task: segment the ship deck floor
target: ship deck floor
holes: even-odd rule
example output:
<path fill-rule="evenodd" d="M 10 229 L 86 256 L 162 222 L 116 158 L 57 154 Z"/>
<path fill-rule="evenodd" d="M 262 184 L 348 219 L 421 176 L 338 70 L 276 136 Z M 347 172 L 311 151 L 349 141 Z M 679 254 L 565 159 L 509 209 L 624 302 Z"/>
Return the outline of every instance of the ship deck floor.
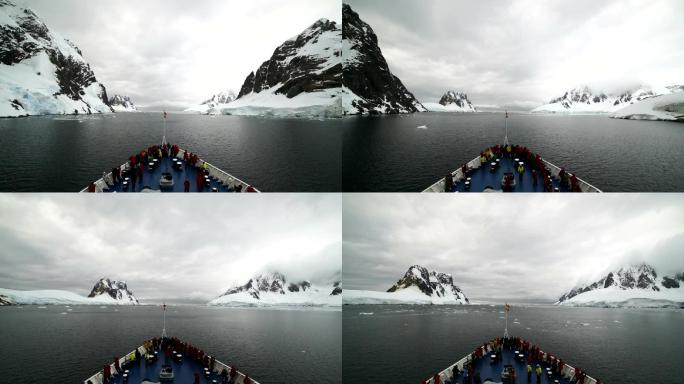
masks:
<path fill-rule="evenodd" d="M 543 384 L 570 384 L 569 379 L 553 374 L 547 374 L 547 368 L 549 364 L 541 363 L 542 370 L 541 381 L 537 382 L 534 370 L 536 363 L 534 363 L 531 380 L 527 382 L 527 356 L 515 358 L 514 357 L 516 351 L 505 349 L 502 349 L 502 359 L 496 360 L 493 364 L 491 359 L 492 352 L 475 362 L 473 366 L 474 372 L 479 372 L 483 383 L 502 383 L 501 374 L 504 366 L 509 364 L 514 367 L 516 375 L 516 379 L 514 383 L 525 384 L 530 383 L 534 384 L 538 383 Z M 467 383 L 462 374 L 457 380 L 451 382 L 451 384 L 462 383 Z M 513 383 L 511 380 L 507 383 Z"/>
<path fill-rule="evenodd" d="M 163 365 L 168 364 L 173 368 L 174 376 L 174 380 L 168 382 L 183 383 L 194 383 L 195 372 L 200 374 L 200 383 L 221 383 L 221 378 L 219 373 L 213 372 L 207 377 L 204 373 L 204 366 L 198 361 L 184 357 L 180 362 L 174 360 L 166 357 L 163 352 L 159 352 L 159 357 L 149 363 L 143 359 L 139 361 L 129 363 L 125 366 L 122 366 L 122 374 L 114 376 L 110 379 L 109 384 L 139 384 L 145 381 L 157 383 L 160 382 L 159 374 Z M 124 373 L 126 369 L 128 371 L 126 381 L 124 378 Z"/>

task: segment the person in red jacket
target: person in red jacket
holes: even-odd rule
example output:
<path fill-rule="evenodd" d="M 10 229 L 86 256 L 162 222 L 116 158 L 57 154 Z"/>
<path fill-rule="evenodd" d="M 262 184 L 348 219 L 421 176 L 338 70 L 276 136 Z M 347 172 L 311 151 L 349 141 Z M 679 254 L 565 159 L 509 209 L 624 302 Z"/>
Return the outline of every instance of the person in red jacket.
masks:
<path fill-rule="evenodd" d="M 243 384 L 252 384 L 252 381 L 248 375 L 246 375 L 243 381 Z"/>
<path fill-rule="evenodd" d="M 92 193 L 96 192 L 96 186 L 95 182 L 91 182 L 88 187 L 88 192 Z"/>
<path fill-rule="evenodd" d="M 196 176 L 196 182 L 197 192 L 201 192 L 203 188 L 203 184 L 204 180 L 201 173 L 198 172 Z"/>
<path fill-rule="evenodd" d="M 433 384 L 441 384 L 441 376 L 440 378 L 439 374 L 435 374 L 433 378 Z"/>

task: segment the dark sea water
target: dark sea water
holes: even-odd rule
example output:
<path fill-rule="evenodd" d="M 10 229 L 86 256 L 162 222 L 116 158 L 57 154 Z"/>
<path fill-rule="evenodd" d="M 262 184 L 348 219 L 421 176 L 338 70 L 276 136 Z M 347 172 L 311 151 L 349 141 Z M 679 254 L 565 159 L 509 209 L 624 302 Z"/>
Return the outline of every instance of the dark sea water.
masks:
<path fill-rule="evenodd" d="M 313 311 L 217 308 L 201 306 L 178 306 L 167 309 L 167 333 L 193 343 L 227 364 L 235 364 L 238 368 L 263 384 L 270 383 L 341 383 L 341 312 L 318 310 Z M 161 334 L 161 314 L 158 307 L 124 307 L 72 306 L 70 311 L 64 306 L 49 306 L 43 309 L 36 306 L 0 307 L 0 383 L 37 383 L 72 384 L 82 382 L 95 373 L 115 356 L 122 356 L 141 344 L 144 340 Z"/>
<path fill-rule="evenodd" d="M 168 118 L 167 137 L 169 142 L 196 153 L 209 162 L 264 191 L 289 192 L 339 191 L 341 187 L 340 169 L 341 137 L 341 120 L 280 119 L 233 116 L 211 116 L 187 114 L 170 114 Z M 106 115 L 76 116 L 47 116 L 12 119 L 0 119 L 0 146 L 3 160 L 0 169 L 0 191 L 57 192 L 70 192 L 82 190 L 91 180 L 100 178 L 104 170 L 110 170 L 126 161 L 130 155 L 162 141 L 162 122 L 160 113 L 119 113 Z"/>
<path fill-rule="evenodd" d="M 553 163 L 576 173 L 580 177 L 603 191 L 619 192 L 638 191 L 684 191 L 684 123 L 612 119 L 605 116 L 553 116 L 512 114 L 508 120 L 510 142 L 525 145 Z M 502 143 L 505 134 L 503 114 L 488 113 L 468 114 L 442 113 L 421 113 L 410 115 L 371 117 L 352 117 L 343 119 L 344 128 L 342 165 L 344 191 L 422 191 L 449 172 L 478 156 L 481 151 L 490 146 Z M 417 129 L 426 124 L 428 129 Z"/>
<path fill-rule="evenodd" d="M 684 383 L 681 369 L 684 358 L 684 310 L 651 310 L 530 306 L 514 306 L 509 318 L 509 335 L 523 337 L 545 350 L 558 356 L 574 367 L 579 367 L 605 384 Z M 502 306 L 394 306 L 348 305 L 343 307 L 343 383 L 417 383 L 444 369 L 469 353 L 477 346 L 495 337 L 502 336 L 504 327 Z"/>

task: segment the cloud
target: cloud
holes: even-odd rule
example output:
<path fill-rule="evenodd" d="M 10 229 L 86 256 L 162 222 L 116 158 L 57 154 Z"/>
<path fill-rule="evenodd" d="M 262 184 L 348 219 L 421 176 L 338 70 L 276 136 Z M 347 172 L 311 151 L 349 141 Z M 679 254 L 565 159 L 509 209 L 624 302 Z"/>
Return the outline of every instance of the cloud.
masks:
<path fill-rule="evenodd" d="M 0 287 L 14 289 L 63 289 L 87 295 L 98 278 L 105 277 L 127 281 L 131 289 L 138 297 L 152 299 L 198 299 L 206 301 L 233 284 L 242 284 L 255 274 L 276 268 L 292 280 L 304 279 L 329 282 L 341 269 L 341 198 L 337 195 L 284 195 L 263 195 L 256 198 L 238 196 L 228 199 L 195 196 L 191 198 L 178 197 L 170 199 L 142 196 L 122 196 L 112 199 L 98 199 L 72 195 L 0 195 L 0 266 Z"/>
<path fill-rule="evenodd" d="M 578 283 L 593 281 L 612 268 L 623 266 L 627 263 L 645 261 L 653 264 L 660 273 L 684 272 L 684 259 L 679 258 L 677 251 L 684 241 L 684 225 L 680 222 L 684 209 L 684 197 L 673 195 L 530 196 L 492 195 L 461 195 L 457 199 L 440 196 L 394 195 L 344 195 L 343 204 L 343 280 L 347 289 L 387 290 L 412 264 L 419 264 L 431 269 L 452 274 L 456 282 L 470 297 L 497 299 L 534 299 L 553 300 Z"/>
<path fill-rule="evenodd" d="M 23 5 L 35 11 L 46 23 L 48 27 L 77 44 L 92 67 L 98 79 L 107 87 L 108 93 L 129 95 L 140 105 L 158 105 L 162 100 L 172 106 L 195 104 L 207 99 L 213 94 L 228 89 L 239 89 L 247 75 L 270 57 L 274 49 L 290 37 L 297 35 L 321 17 L 341 22 L 341 4 L 332 1 L 300 0 L 277 2 L 262 0 L 245 1 L 235 0 L 210 0 L 192 4 L 183 0 L 129 0 L 107 1 L 72 0 L 24 0 Z"/>
<path fill-rule="evenodd" d="M 649 2 L 634 0 L 551 2 L 520 0 L 503 3 L 495 0 L 473 1 L 432 0 L 428 3 L 411 0 L 396 1 L 391 8 L 382 0 L 347 0 L 364 21 L 370 24 L 378 36 L 380 46 L 391 69 L 422 102 L 436 102 L 447 89 L 464 90 L 475 104 L 494 104 L 506 107 L 526 108 L 543 103 L 580 84 L 587 84 L 606 91 L 629 84 L 644 82 L 659 85 L 677 84 L 684 81 L 684 30 L 680 17 L 684 12 L 684 3 L 676 0 L 658 0 Z"/>

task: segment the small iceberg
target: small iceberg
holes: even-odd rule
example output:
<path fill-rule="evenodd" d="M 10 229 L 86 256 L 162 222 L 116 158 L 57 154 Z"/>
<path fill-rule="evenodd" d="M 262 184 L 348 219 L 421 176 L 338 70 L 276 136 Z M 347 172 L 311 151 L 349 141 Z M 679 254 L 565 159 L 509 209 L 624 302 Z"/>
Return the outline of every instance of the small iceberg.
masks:
<path fill-rule="evenodd" d="M 428 126 L 426 125 L 421 125 L 416 128 L 418 129 L 428 129 Z"/>

